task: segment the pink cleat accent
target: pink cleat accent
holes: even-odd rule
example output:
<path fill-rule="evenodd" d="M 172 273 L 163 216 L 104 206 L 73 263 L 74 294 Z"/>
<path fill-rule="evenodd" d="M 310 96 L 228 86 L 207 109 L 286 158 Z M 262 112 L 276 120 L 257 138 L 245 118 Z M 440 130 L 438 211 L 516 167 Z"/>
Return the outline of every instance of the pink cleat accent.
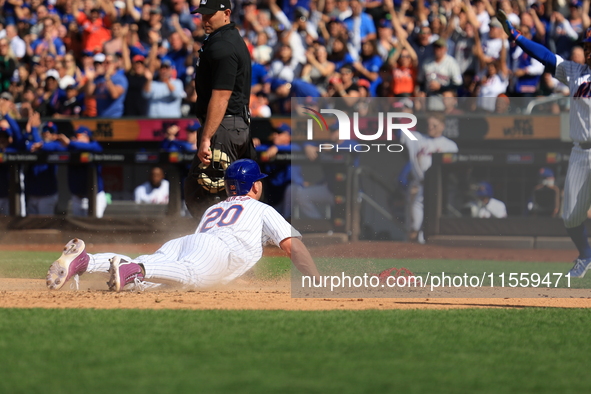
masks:
<path fill-rule="evenodd" d="M 85 244 L 83 240 L 75 238 L 69 241 L 65 246 L 62 254 L 49 268 L 46 279 L 46 285 L 51 290 L 57 290 L 63 287 L 70 279 L 76 275 L 82 275 L 87 269 L 90 258 L 85 251 Z"/>
<path fill-rule="evenodd" d="M 127 261 L 116 256 L 109 260 L 111 264 L 109 269 L 110 279 L 108 285 L 110 290 L 118 292 L 122 291 L 127 284 L 136 283 L 136 281 L 143 281 L 145 274 L 143 267 L 139 264 Z"/>

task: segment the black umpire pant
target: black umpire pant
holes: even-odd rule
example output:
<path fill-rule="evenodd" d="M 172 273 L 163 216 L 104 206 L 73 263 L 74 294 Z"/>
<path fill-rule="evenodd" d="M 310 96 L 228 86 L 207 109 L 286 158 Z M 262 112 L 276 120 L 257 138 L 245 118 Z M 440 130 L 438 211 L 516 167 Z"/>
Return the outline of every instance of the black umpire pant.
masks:
<path fill-rule="evenodd" d="M 225 116 L 222 121 L 216 132 L 212 138 L 210 148 L 212 151 L 218 149 L 227 154 L 228 158 L 230 162 L 245 158 L 256 160 L 257 157 L 250 133 L 250 128 L 247 122 L 241 116 Z M 218 168 L 217 174 L 223 177 L 220 164 L 213 161 L 204 169 L 199 167 L 201 162 L 196 153 L 184 186 L 185 202 L 190 213 L 195 219 L 200 220 L 204 212 L 212 205 L 228 197 L 224 189 L 216 193 L 212 193 L 198 182 L 199 175 L 205 172 L 210 174 Z M 198 148 L 201 139 L 203 128 L 198 131 Z"/>

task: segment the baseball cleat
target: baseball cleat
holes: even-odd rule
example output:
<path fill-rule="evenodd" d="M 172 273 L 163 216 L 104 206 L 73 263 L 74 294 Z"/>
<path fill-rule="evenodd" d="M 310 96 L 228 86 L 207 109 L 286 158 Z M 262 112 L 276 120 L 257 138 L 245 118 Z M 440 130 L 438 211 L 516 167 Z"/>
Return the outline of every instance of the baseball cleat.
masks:
<path fill-rule="evenodd" d="M 109 290 L 118 292 L 124 289 L 127 284 L 129 284 L 143 281 L 145 275 L 142 265 L 135 263 L 126 261 L 117 256 L 110 259 L 110 270 L 109 268 L 110 279 L 107 283 L 109 287 Z"/>
<path fill-rule="evenodd" d="M 575 260 L 575 264 L 573 268 L 569 271 L 569 276 L 572 278 L 583 278 L 588 270 L 591 268 L 591 258 L 586 258 L 588 259 L 579 259 Z"/>
<path fill-rule="evenodd" d="M 90 258 L 85 251 L 85 244 L 83 240 L 75 238 L 69 241 L 65 246 L 61 256 L 51 265 L 47 273 L 46 282 L 47 287 L 51 290 L 57 290 L 63 287 L 70 279 L 76 275 L 82 275 L 87 269 Z"/>

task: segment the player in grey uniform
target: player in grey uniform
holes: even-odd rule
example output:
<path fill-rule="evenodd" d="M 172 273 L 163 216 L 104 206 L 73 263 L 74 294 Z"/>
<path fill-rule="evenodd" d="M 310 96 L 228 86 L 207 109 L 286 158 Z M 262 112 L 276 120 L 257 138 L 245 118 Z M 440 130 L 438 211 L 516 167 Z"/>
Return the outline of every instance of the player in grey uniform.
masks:
<path fill-rule="evenodd" d="M 564 192 L 563 219 L 567 232 L 579 251 L 579 255 L 574 266 L 568 273 L 572 277 L 582 278 L 591 266 L 591 248 L 588 242 L 588 237 L 584 222 L 587 218 L 587 212 L 591 206 L 591 33 L 591 28 L 587 29 L 583 44 L 584 48 L 585 64 L 581 64 L 565 60 L 551 52 L 545 47 L 527 39 L 520 34 L 507 19 L 505 13 L 500 11 L 497 15 L 510 39 L 523 49 L 527 54 L 541 62 L 549 70 L 554 74 L 556 78 L 570 88 L 571 101 L 570 120 L 570 136 L 574 143 L 570 156 Z"/>
<path fill-rule="evenodd" d="M 209 208 L 203 216 L 195 234 L 189 235 L 169 241 L 153 254 L 140 256 L 135 259 L 114 253 L 89 254 L 85 252 L 84 241 L 77 239 L 71 240 L 64 249 L 62 256 L 51 265 L 47 277 L 47 286 L 51 289 L 59 289 L 71 278 L 86 272 L 109 272 L 111 277 L 108 284 L 111 290 L 120 291 L 128 284 L 142 285 L 145 279 L 155 282 L 162 280 L 172 281 L 198 288 L 227 283 L 241 276 L 256 264 L 263 254 L 263 244 L 270 243 L 277 245 L 289 255 L 293 263 L 304 275 L 319 276 L 317 269 L 307 249 L 300 239 L 301 235 L 272 207 L 259 201 L 262 194 L 262 178 L 266 177 L 255 162 L 249 159 L 243 159 L 234 162 L 227 168 L 224 179 L 229 198 Z"/>

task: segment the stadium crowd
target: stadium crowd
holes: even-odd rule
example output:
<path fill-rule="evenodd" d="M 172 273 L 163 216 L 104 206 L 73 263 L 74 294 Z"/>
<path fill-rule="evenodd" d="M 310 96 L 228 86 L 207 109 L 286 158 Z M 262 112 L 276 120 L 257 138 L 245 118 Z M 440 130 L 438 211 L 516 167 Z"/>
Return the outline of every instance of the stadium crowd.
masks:
<path fill-rule="evenodd" d="M 232 16 L 252 56 L 252 86 L 250 107 L 253 118 L 291 114 L 290 97 L 341 97 L 362 105 L 364 97 L 398 97 L 397 105 L 407 111 L 433 110 L 452 115 L 468 111 L 504 112 L 509 110 L 509 97 L 568 96 L 568 88 L 552 77 L 541 64 L 509 42 L 495 14 L 500 7 L 523 35 L 550 48 L 564 58 L 584 64 L 583 50 L 578 44 L 590 22 L 590 1 L 544 0 L 451 0 L 429 1 L 387 0 L 282 0 L 238 0 L 233 2 Z M 190 14 L 200 5 L 198 0 L 0 0 L 0 116 L 0 152 L 47 150 L 71 150 L 92 142 L 92 131 L 75 131 L 72 144 L 67 136 L 59 135 L 50 118 L 102 117 L 107 118 L 135 117 L 174 118 L 194 116 L 196 95 L 193 79 L 200 49 L 206 38 L 200 14 Z M 46 199 L 52 212 L 57 196 L 53 180 L 51 186 L 37 194 L 43 203 Z M 194 140 L 182 146 L 166 137 L 162 149 L 194 152 Z M 7 188 L 0 190 L 0 213 L 7 213 Z M 278 202 L 284 194 L 285 183 L 279 179 Z M 34 171 L 55 173 L 55 166 Z M 72 191 L 84 203 L 85 193 Z M 28 124 L 21 130 L 16 121 L 20 119 Z M 9 179 L 4 165 L 0 178 Z M 286 130 L 278 130 L 275 136 L 286 136 Z M 190 135 L 194 136 L 198 124 L 193 124 Z M 550 110 L 561 111 L 556 103 Z"/>
<path fill-rule="evenodd" d="M 237 0 L 232 15 L 250 50 L 253 64 L 251 110 L 253 116 L 265 117 L 289 113 L 288 97 L 428 97 L 439 96 L 475 97 L 472 110 L 496 111 L 494 99 L 503 95 L 525 97 L 567 94 L 568 89 L 544 71 L 544 67 L 508 42 L 495 13 L 501 7 L 525 36 L 545 45 L 564 58 L 583 62 L 583 52 L 577 41 L 589 25 L 589 2 L 558 0 L 450 0 L 428 1 L 388 0 L 284 0 L 282 5 L 275 0 Z M 197 0 L 3 0 L 0 19 L 0 92 L 3 100 L 10 100 L 12 118 L 27 118 L 38 111 L 42 118 L 147 116 L 160 118 L 190 116 L 196 99 L 192 78 L 205 35 L 199 14 L 190 14 L 198 5 Z"/>

